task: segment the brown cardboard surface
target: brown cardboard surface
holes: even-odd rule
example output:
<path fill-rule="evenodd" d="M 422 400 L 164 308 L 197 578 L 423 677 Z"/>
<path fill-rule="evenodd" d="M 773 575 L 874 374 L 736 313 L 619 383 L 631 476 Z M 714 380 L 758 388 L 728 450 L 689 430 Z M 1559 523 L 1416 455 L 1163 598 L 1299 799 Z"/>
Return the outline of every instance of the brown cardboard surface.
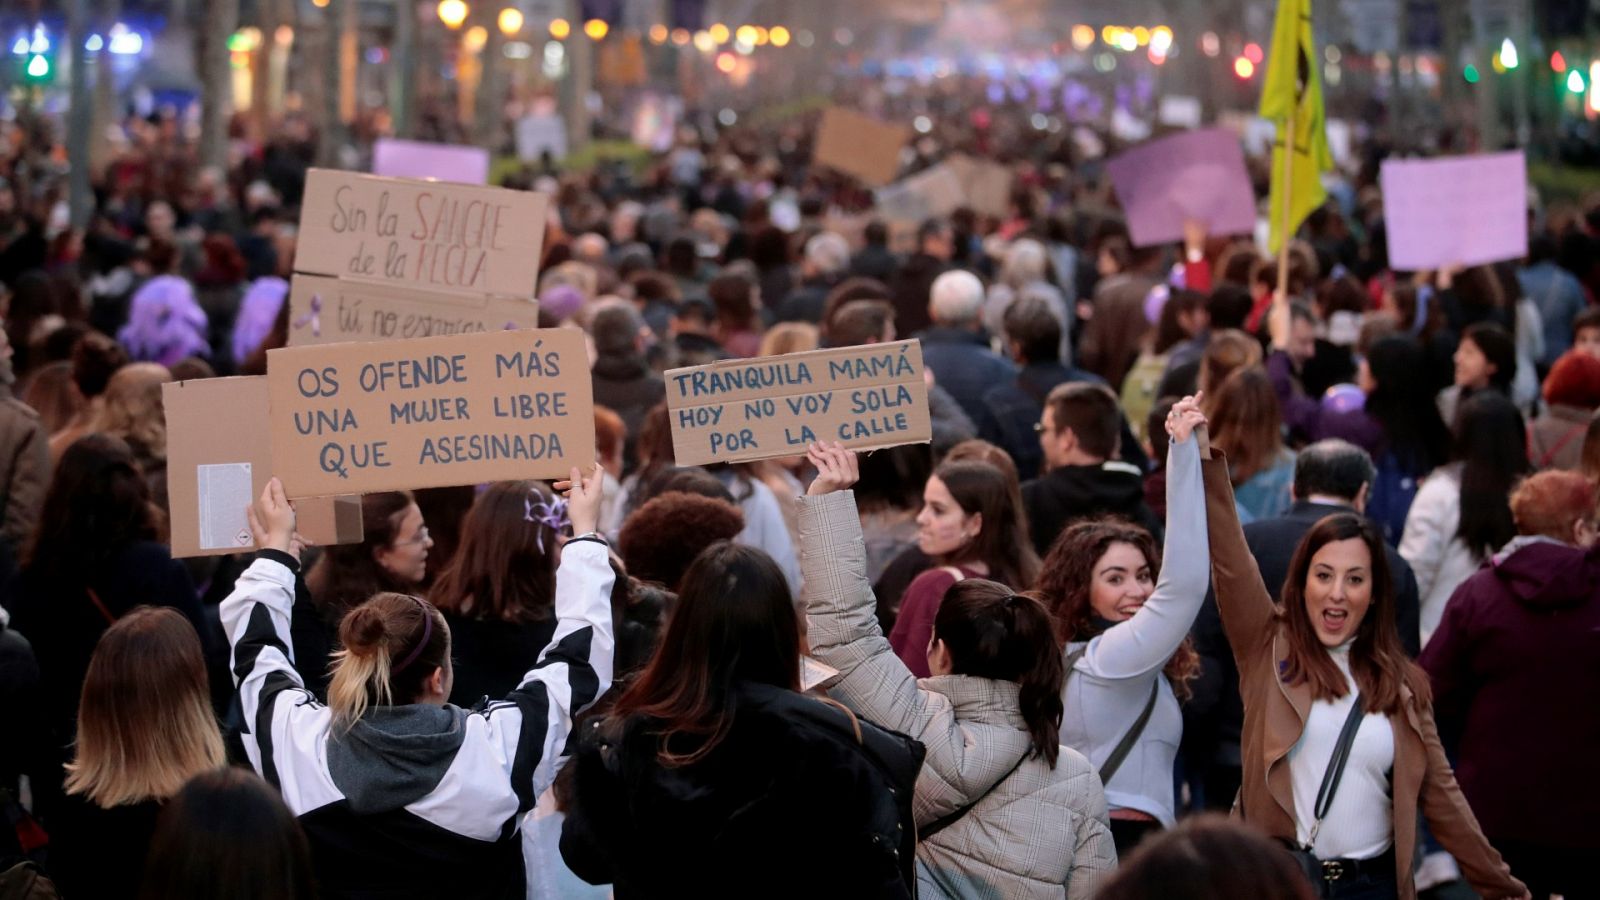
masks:
<path fill-rule="evenodd" d="M 676 464 L 687 465 L 754 460 L 803 454 L 810 441 L 839 441 L 849 448 L 885 447 L 931 440 L 931 429 L 920 342 L 908 341 L 815 351 L 670 370 L 665 375 Z"/>
<path fill-rule="evenodd" d="M 199 467 L 244 463 L 250 466 L 250 499 L 258 497 L 273 473 L 266 409 L 269 392 L 265 375 L 170 382 L 162 386 L 167 428 L 172 551 L 175 557 L 212 556 L 255 549 L 247 532 L 235 546 L 201 548 Z M 299 533 L 320 545 L 360 542 L 363 536 L 359 496 L 312 498 L 295 503 Z"/>
<path fill-rule="evenodd" d="M 964 155 L 956 155 L 945 161 L 944 165 L 952 170 L 962 185 L 967 204 L 980 214 L 995 217 L 1004 217 L 1010 214 L 1010 195 L 1013 178 L 1012 173 L 1006 166 Z"/>
<path fill-rule="evenodd" d="M 272 455 L 290 498 L 483 483 L 501 480 L 565 476 L 571 466 L 586 467 L 595 461 L 592 386 L 583 332 L 571 329 L 533 329 L 398 340 L 291 347 L 268 352 L 269 411 Z"/>
<path fill-rule="evenodd" d="M 399 286 L 312 275 L 294 275 L 290 296 L 289 346 L 396 339 L 536 328 L 538 324 L 538 302 L 530 299 L 407 289 Z"/>
<path fill-rule="evenodd" d="M 403 284 L 408 287 L 525 297 L 534 296 L 547 214 L 548 199 L 539 193 L 424 180 L 388 178 L 335 170 L 310 169 L 307 176 L 294 268 L 296 272 Z"/>
<path fill-rule="evenodd" d="M 824 111 L 817 133 L 813 161 L 857 178 L 869 187 L 883 186 L 893 181 L 899 169 L 901 152 L 910 138 L 910 128 L 883 123 L 857 112 L 840 107 L 831 107 Z"/>

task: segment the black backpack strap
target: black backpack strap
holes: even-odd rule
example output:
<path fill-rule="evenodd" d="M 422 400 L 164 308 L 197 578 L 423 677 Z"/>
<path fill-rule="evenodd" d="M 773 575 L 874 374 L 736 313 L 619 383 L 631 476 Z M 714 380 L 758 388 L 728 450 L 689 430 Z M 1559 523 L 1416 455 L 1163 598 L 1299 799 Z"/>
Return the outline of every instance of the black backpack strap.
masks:
<path fill-rule="evenodd" d="M 1356 734 L 1365 715 L 1363 705 L 1364 695 L 1358 694 L 1343 726 L 1321 783 L 1313 808 L 1315 819 L 1308 833 L 1307 849 L 1314 845 L 1321 822 L 1328 812 L 1348 761 Z"/>

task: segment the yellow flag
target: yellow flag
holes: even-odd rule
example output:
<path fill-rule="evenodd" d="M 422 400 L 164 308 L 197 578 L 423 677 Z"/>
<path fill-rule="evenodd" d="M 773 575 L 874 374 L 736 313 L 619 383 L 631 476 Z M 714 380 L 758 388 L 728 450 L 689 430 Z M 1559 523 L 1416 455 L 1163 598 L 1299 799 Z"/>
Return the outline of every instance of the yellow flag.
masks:
<path fill-rule="evenodd" d="M 1276 253 L 1285 239 L 1292 237 L 1308 214 L 1327 200 L 1320 174 L 1332 168 L 1332 156 L 1326 139 L 1323 97 L 1312 27 L 1311 0 L 1279 0 L 1272 44 L 1259 112 L 1278 126 L 1271 173 L 1269 252 Z M 1293 158 L 1286 170 L 1284 162 L 1285 140 L 1291 121 L 1293 130 Z M 1287 236 L 1285 232 L 1285 203 L 1288 210 Z"/>

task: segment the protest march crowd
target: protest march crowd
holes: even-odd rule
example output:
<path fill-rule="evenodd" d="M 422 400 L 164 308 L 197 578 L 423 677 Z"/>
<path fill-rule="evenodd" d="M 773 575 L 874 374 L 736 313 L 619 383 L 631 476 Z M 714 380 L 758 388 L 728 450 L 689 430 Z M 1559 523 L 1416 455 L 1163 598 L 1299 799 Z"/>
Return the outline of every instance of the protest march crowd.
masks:
<path fill-rule="evenodd" d="M 44 125 L 0 123 L 0 710 L 0 898 L 717 897 L 1407 898 L 1458 887 L 1485 898 L 1599 897 L 1600 697 L 1600 206 L 1526 200 L 1527 249 L 1497 262 L 1409 271 L 1391 266 L 1377 135 L 1364 142 L 1280 255 L 1191 219 L 1176 240 L 1137 244 L 1105 164 L 1126 142 L 1098 128 L 1040 132 L 1025 105 L 974 89 L 941 93 L 929 133 L 905 148 L 903 175 L 960 154 L 1002 174 L 1005 186 L 912 221 L 886 214 L 857 180 L 812 161 L 815 114 L 763 127 L 687 128 L 643 169 L 526 167 L 504 185 L 551 198 L 538 261 L 538 326 L 581 332 L 589 353 L 595 465 L 557 478 L 362 494 L 360 542 L 319 545 L 305 538 L 283 482 L 273 477 L 248 510 L 250 554 L 175 556 L 169 486 L 195 476 L 170 462 L 163 384 L 267 372 L 267 354 L 291 343 L 290 283 L 313 139 L 288 125 L 225 171 L 202 169 L 171 118 L 124 121 L 125 144 L 95 179 L 95 216 L 85 232 L 66 226 L 63 178 Z M 680 466 L 667 399 L 670 369 L 912 339 L 919 343 L 929 441 L 854 451 L 823 432 L 783 457 Z M 1271 161 L 1250 159 L 1263 202 Z"/>

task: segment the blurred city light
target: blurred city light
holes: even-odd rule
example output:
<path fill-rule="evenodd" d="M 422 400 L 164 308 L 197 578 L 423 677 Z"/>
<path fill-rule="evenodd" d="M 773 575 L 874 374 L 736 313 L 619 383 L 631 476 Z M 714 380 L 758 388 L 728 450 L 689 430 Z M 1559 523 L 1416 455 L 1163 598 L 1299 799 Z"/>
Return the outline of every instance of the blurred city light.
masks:
<path fill-rule="evenodd" d="M 791 35 L 788 29 L 781 25 L 770 28 L 769 39 L 773 46 L 778 47 L 785 47 L 790 43 Z"/>
<path fill-rule="evenodd" d="M 1235 59 L 1233 67 L 1236 76 L 1245 80 L 1252 78 L 1255 71 L 1255 63 L 1245 56 L 1241 56 Z"/>
<path fill-rule="evenodd" d="M 497 25 L 502 34 L 509 37 L 520 33 L 524 23 L 523 13 L 515 7 L 506 7 L 498 14 Z"/>
<path fill-rule="evenodd" d="M 1502 65 L 1508 70 L 1517 68 L 1519 64 L 1519 57 L 1515 46 L 1508 36 L 1502 42 L 1498 56 Z"/>
<path fill-rule="evenodd" d="M 437 9 L 437 15 L 441 22 L 451 29 L 458 29 L 465 21 L 470 11 L 464 0 L 440 0 Z"/>
<path fill-rule="evenodd" d="M 589 19 L 584 25 L 584 31 L 587 36 L 593 40 L 598 41 L 606 37 L 609 31 L 609 24 L 602 19 Z"/>
<path fill-rule="evenodd" d="M 571 24 L 566 20 L 561 18 L 557 18 L 552 20 L 549 26 L 549 33 L 551 37 L 557 40 L 564 40 L 570 35 L 571 29 Z"/>

